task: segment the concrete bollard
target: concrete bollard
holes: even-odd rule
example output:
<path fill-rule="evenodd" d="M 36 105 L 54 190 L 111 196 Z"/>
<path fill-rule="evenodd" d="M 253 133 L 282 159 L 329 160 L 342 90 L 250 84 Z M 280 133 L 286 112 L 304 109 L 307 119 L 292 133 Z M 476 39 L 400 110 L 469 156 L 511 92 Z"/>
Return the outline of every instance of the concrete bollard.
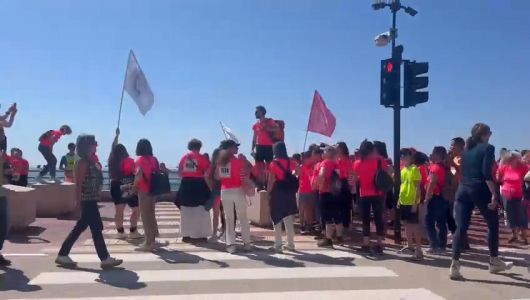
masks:
<path fill-rule="evenodd" d="M 251 223 L 257 226 L 264 227 L 268 228 L 272 226 L 272 221 L 271 221 L 269 201 L 268 194 L 266 191 L 257 192 L 255 196 L 251 197 L 251 203 L 247 210 L 248 217 Z"/>
<path fill-rule="evenodd" d="M 38 183 L 31 186 L 35 189 L 37 196 L 37 217 L 51 217 L 55 218 L 74 213 L 78 207 L 75 195 L 75 184 L 71 183 L 43 184 Z"/>
<path fill-rule="evenodd" d="M 35 189 L 13 185 L 5 185 L 2 187 L 6 190 L 8 204 L 7 208 L 8 210 L 8 230 L 23 230 L 36 220 L 36 199 L 37 195 Z"/>

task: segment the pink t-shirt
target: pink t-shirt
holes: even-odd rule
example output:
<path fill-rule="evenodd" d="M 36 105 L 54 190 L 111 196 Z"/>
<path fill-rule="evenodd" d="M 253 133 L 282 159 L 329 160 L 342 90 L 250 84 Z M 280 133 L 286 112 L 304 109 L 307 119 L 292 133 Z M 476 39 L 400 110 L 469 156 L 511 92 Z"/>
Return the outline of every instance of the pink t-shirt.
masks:
<path fill-rule="evenodd" d="M 304 194 L 310 193 L 314 191 L 313 190 L 311 186 L 311 179 L 313 175 L 313 164 L 306 163 L 301 166 L 299 176 L 299 193 Z"/>
<path fill-rule="evenodd" d="M 275 177 L 277 181 L 280 181 L 285 179 L 285 171 L 283 170 L 287 170 L 287 160 L 285 159 L 275 159 L 269 166 L 269 172 L 271 172 Z M 296 167 L 296 162 L 292 160 L 290 160 L 290 166 L 289 170 L 292 172 L 295 171 Z M 285 169 L 282 169 L 277 165 L 279 164 Z"/>
<path fill-rule="evenodd" d="M 275 121 L 272 119 L 266 119 L 262 122 L 258 121 L 253 126 L 253 130 L 256 136 L 256 145 L 267 146 L 271 146 L 273 145 L 273 141 L 271 137 L 271 133 L 266 130 L 265 127 L 272 127 L 276 125 Z"/>
<path fill-rule="evenodd" d="M 244 165 L 244 161 L 234 156 L 229 163 L 223 166 L 217 167 L 217 171 L 221 182 L 221 189 L 223 190 L 230 189 L 241 188 L 243 184 L 243 180 L 245 175 L 243 171 Z"/>
<path fill-rule="evenodd" d="M 360 197 L 365 197 L 382 196 L 384 193 L 381 191 L 377 191 L 375 184 L 375 176 L 377 172 L 378 168 L 378 162 L 380 159 L 381 163 L 382 169 L 385 170 L 389 167 L 388 162 L 384 158 L 376 156 L 366 157 L 364 160 L 358 160 L 354 162 L 353 167 L 353 171 L 357 174 L 359 182 L 360 192 Z"/>
<path fill-rule="evenodd" d="M 344 159 L 340 158 L 337 161 L 337 167 L 339 172 L 339 176 L 341 180 L 347 179 L 349 178 L 351 173 L 352 173 L 352 163 L 349 158 Z"/>
<path fill-rule="evenodd" d="M 524 177 L 528 171 L 528 167 L 522 164 L 516 167 L 512 167 L 511 165 L 502 165 L 498 170 L 499 177 L 501 180 L 501 194 L 509 200 L 516 199 L 522 199 L 523 195 L 523 185 Z"/>
<path fill-rule="evenodd" d="M 41 140 L 40 143 L 41 145 L 46 147 L 49 148 L 53 148 L 53 145 L 59 141 L 59 139 L 64 135 L 60 132 L 62 131 L 54 130 L 53 130 L 48 137 Z"/>
<path fill-rule="evenodd" d="M 324 179 L 324 184 L 321 186 L 319 186 L 319 193 L 323 194 L 324 193 L 329 193 L 330 191 L 331 178 L 331 174 L 338 171 L 338 167 L 336 162 L 332 160 L 326 159 L 320 165 L 319 172 L 319 176 L 323 171 Z"/>
<path fill-rule="evenodd" d="M 158 163 L 156 159 L 152 156 L 140 156 L 135 163 L 136 175 L 141 170 L 142 170 L 143 177 L 139 180 L 138 185 L 138 190 L 139 190 L 147 194 L 150 190 L 152 174 L 154 171 L 158 170 Z"/>
<path fill-rule="evenodd" d="M 205 173 L 209 168 L 210 164 L 208 160 L 204 155 L 197 152 L 191 152 L 182 157 L 179 164 L 179 169 L 183 178 L 203 178 Z"/>
<path fill-rule="evenodd" d="M 434 195 L 440 195 L 442 190 L 445 185 L 445 174 L 446 170 L 442 165 L 438 164 L 431 164 L 429 167 L 429 174 L 436 174 L 437 176 L 437 183 L 434 189 L 433 194 Z M 428 185 L 429 185 L 430 181 L 431 180 L 427 179 L 427 180 L 425 188 L 426 190 Z"/>

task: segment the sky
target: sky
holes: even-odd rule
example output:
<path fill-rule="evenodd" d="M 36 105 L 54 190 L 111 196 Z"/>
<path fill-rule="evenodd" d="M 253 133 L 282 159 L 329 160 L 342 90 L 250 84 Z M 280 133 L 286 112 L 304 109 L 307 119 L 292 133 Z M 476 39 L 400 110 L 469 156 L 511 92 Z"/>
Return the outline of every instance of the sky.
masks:
<path fill-rule="evenodd" d="M 265 105 L 269 116 L 286 122 L 286 142 L 290 153 L 302 151 L 313 92 L 318 89 L 337 119 L 336 131 L 331 139 L 310 133 L 307 143 L 345 141 L 354 150 L 364 138 L 386 141 L 391 151 L 393 133 L 392 111 L 379 105 L 380 60 L 390 57 L 390 47 L 379 48 L 374 46 L 374 37 L 390 28 L 391 16 L 389 9 L 374 11 L 369 0 L 131 0 L 55 1 L 0 0 L 0 112 L 4 112 L 11 103 L 17 102 L 19 110 L 14 126 L 7 129 L 8 147 L 20 147 L 32 166 L 45 162 L 37 150 L 39 136 L 47 130 L 69 123 L 75 134 L 64 138 L 55 146 L 56 156 L 64 155 L 67 145 L 80 133 L 94 133 L 99 141 L 99 156 L 106 161 L 117 122 L 121 93 L 128 53 L 133 49 L 155 95 L 155 105 L 145 117 L 140 114 L 133 101 L 126 95 L 123 103 L 121 140 L 133 155 L 137 140 L 145 137 L 151 139 L 156 157 L 170 166 L 177 165 L 191 137 L 203 140 L 204 151 L 211 151 L 224 138 L 218 122 L 223 121 L 241 140 L 243 154 L 250 152 L 255 105 Z M 493 0 L 443 1 L 403 0 L 419 12 L 414 18 L 400 11 L 397 21 L 399 33 L 397 43 L 404 45 L 403 58 L 430 62 L 429 103 L 402 111 L 402 144 L 428 152 L 436 145 L 447 145 L 454 136 L 468 136 L 472 125 L 479 121 L 489 124 L 493 132 L 492 143 L 499 148 L 523 149 L 530 148 L 528 132 L 530 69 L 530 0 Z"/>

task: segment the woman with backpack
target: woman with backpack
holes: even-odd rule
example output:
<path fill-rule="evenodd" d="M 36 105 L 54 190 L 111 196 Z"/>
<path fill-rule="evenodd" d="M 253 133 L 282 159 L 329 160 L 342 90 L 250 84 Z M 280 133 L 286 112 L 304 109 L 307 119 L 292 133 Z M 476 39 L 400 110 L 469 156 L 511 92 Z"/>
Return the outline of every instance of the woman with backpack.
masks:
<path fill-rule="evenodd" d="M 278 253 L 282 252 L 282 221 L 285 226 L 287 237 L 287 244 L 284 249 L 291 251 L 295 251 L 294 238 L 294 216 L 297 212 L 296 195 L 298 188 L 298 180 L 294 174 L 296 167 L 296 162 L 288 158 L 286 147 L 284 142 L 276 142 L 273 147 L 274 158 L 269 167 L 268 181 L 267 186 L 267 191 L 270 196 L 270 205 L 271 217 L 274 229 L 275 241 L 272 250 Z"/>
<path fill-rule="evenodd" d="M 79 219 L 74 227 L 63 243 L 55 261 L 57 265 L 65 267 L 74 267 L 78 264 L 69 257 L 70 250 L 76 241 L 87 228 L 91 228 L 90 229 L 97 254 L 101 262 L 101 268 L 105 269 L 117 266 L 122 264 L 122 260 L 113 258 L 109 255 L 102 232 L 103 226 L 99 210 L 98 203 L 101 197 L 102 179 L 101 170 L 97 163 L 93 158 L 97 148 L 97 143 L 93 135 L 80 135 L 77 139 L 77 153 L 80 159 L 76 165 L 76 174 L 75 178 L 76 184 L 76 195 L 80 204 L 81 210 L 81 214 Z"/>
<path fill-rule="evenodd" d="M 211 231 L 211 222 L 209 210 L 205 208 L 206 201 L 210 198 L 210 190 L 205 179 L 205 176 L 210 166 L 209 160 L 204 155 L 199 152 L 202 147 L 202 142 L 197 139 L 192 139 L 188 144 L 188 149 L 190 152 L 183 156 L 179 164 L 179 174 L 182 179 L 177 195 L 179 202 L 179 206 L 181 213 L 181 221 L 180 228 L 182 241 L 186 243 L 196 241 L 205 242 Z"/>
<path fill-rule="evenodd" d="M 345 142 L 338 142 L 336 146 L 337 152 L 337 165 L 339 177 L 341 184 L 340 200 L 341 206 L 342 222 L 343 228 L 349 228 L 351 224 L 352 217 L 353 201 L 353 195 L 352 190 L 356 189 L 353 182 L 352 161 L 350 159 L 349 150 Z"/>
<path fill-rule="evenodd" d="M 488 245 L 490 257 L 489 264 L 489 269 L 490 273 L 496 273 L 508 270 L 512 268 L 514 264 L 504 262 L 498 258 L 499 236 L 499 216 L 497 210 L 498 202 L 495 183 L 492 174 L 492 170 L 495 160 L 495 148 L 489 142 L 492 133 L 488 125 L 481 123 L 476 123 L 471 130 L 471 135 L 466 142 L 466 147 L 462 157 L 462 177 L 457 191 L 454 211 L 457 227 L 453 241 L 452 260 L 449 277 L 454 280 L 462 280 L 463 277 L 460 272 L 460 257 L 463 243 L 462 236 L 467 233 L 470 224 L 473 208 L 477 206 L 486 222 L 488 227 Z"/>
<path fill-rule="evenodd" d="M 36 179 L 37 182 L 41 182 L 43 177 L 49 172 L 51 178 L 50 182 L 56 182 L 56 171 L 57 159 L 53 152 L 53 147 L 59 140 L 62 136 L 66 135 L 70 135 L 72 132 L 71 128 L 67 125 L 62 125 L 59 130 L 49 130 L 41 135 L 39 139 L 39 143 L 38 150 L 43 156 L 47 163 L 40 172 Z"/>
<path fill-rule="evenodd" d="M 383 255 L 384 226 L 383 215 L 385 204 L 385 196 L 387 192 L 381 188 L 376 186 L 376 178 L 379 172 L 385 172 L 387 177 L 390 177 L 391 172 L 390 167 L 385 159 L 377 153 L 373 143 L 364 139 L 359 148 L 360 159 L 353 164 L 354 179 L 358 184 L 360 188 L 360 195 L 359 204 L 361 212 L 363 227 L 363 240 L 361 250 L 366 253 L 371 253 L 370 236 L 370 228 L 371 212 L 373 212 L 377 236 L 377 243 L 373 249 L 376 255 Z"/>
<path fill-rule="evenodd" d="M 131 239 L 138 239 L 142 237 L 137 230 L 137 225 L 139 217 L 138 196 L 133 190 L 134 175 L 135 169 L 134 159 L 130 157 L 125 146 L 118 141 L 120 132 L 117 128 L 108 162 L 108 167 L 110 178 L 110 193 L 115 205 L 115 223 L 119 238 L 127 238 L 123 225 L 125 205 L 128 205 L 132 212 L 128 222 L 130 223 L 129 230 L 130 232 L 128 237 Z"/>
<path fill-rule="evenodd" d="M 342 243 L 343 239 L 342 235 L 343 231 L 343 206 L 341 202 L 341 183 L 336 162 L 337 152 L 335 148 L 330 146 L 327 146 L 324 151 L 324 159 L 319 166 L 318 181 L 318 187 L 321 211 L 322 222 L 325 227 L 325 238 L 318 242 L 318 247 L 333 247 L 333 237 L 335 233 L 336 243 Z"/>
<path fill-rule="evenodd" d="M 435 146 L 430 157 L 431 162 L 429 169 L 429 173 L 425 187 L 426 193 L 424 203 L 426 205 L 427 211 L 425 218 L 425 224 L 430 243 L 430 248 L 426 253 L 438 255 L 444 253 L 447 245 L 447 215 L 448 203 L 444 198 L 442 192 L 444 188 L 446 180 L 446 171 L 448 170 L 447 159 L 447 152 L 445 148 L 441 146 Z"/>
<path fill-rule="evenodd" d="M 158 226 L 155 214 L 155 209 L 156 201 L 154 197 L 151 193 L 152 176 L 153 172 L 159 170 L 159 165 L 158 161 L 153 155 L 152 147 L 150 141 L 146 139 L 142 139 L 138 141 L 136 149 L 136 154 L 138 157 L 135 163 L 135 178 L 134 185 L 138 192 L 140 214 L 143 223 L 145 239 L 144 243 L 137 249 L 137 251 L 150 252 L 155 250 L 161 245 L 156 243 L 156 238 L 159 234 L 158 230 Z"/>

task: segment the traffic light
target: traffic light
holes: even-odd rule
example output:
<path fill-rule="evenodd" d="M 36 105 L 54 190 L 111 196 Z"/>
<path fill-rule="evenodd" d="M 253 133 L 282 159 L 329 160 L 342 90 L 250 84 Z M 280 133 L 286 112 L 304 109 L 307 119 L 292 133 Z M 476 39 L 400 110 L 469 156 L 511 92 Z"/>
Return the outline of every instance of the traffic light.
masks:
<path fill-rule="evenodd" d="M 404 61 L 404 108 L 416 106 L 418 104 L 427 102 L 429 98 L 429 91 L 417 91 L 427 88 L 429 83 L 429 79 L 428 76 L 423 76 L 428 72 L 429 66 L 428 62 Z"/>
<path fill-rule="evenodd" d="M 400 73 L 400 60 L 391 59 L 381 60 L 381 77 L 380 100 L 380 104 L 386 107 L 391 107 L 395 105 L 400 105 L 400 82 L 401 78 Z"/>

